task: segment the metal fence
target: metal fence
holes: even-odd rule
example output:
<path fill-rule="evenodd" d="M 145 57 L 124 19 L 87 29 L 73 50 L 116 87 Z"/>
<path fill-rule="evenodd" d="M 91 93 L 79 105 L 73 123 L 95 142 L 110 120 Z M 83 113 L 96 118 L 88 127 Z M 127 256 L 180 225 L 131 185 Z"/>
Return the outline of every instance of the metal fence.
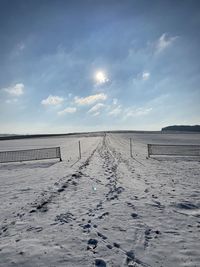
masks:
<path fill-rule="evenodd" d="M 32 149 L 26 150 L 8 151 L 4 151 L 0 152 L 0 163 L 12 162 L 16 162 L 38 160 L 49 159 L 60 158 L 60 161 L 62 161 L 60 147 L 52 147 L 50 148 Z"/>
<path fill-rule="evenodd" d="M 200 145 L 173 145 L 155 144 L 149 144 L 147 145 L 148 151 L 148 157 L 150 157 L 150 155 L 159 155 L 184 156 L 200 156 Z"/>

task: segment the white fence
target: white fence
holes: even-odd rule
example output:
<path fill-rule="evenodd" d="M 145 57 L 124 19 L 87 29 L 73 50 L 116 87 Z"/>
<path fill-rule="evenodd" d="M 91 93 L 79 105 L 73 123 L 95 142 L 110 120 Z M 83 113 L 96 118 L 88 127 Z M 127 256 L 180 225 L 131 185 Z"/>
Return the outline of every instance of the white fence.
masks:
<path fill-rule="evenodd" d="M 159 155 L 184 156 L 200 156 L 200 145 L 173 145 L 155 144 L 149 144 L 147 145 L 148 151 L 148 157 L 150 157 L 150 155 Z"/>
<path fill-rule="evenodd" d="M 38 160 L 49 159 L 60 158 L 60 161 L 62 161 L 60 147 L 52 147 L 50 148 L 32 149 L 26 150 L 8 151 L 4 151 L 0 152 L 0 163 L 12 162 L 16 162 Z"/>

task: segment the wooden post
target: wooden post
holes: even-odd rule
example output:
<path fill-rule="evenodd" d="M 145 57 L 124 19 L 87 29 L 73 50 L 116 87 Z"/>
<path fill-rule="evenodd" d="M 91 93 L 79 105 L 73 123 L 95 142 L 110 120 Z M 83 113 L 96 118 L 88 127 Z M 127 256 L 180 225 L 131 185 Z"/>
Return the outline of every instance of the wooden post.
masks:
<path fill-rule="evenodd" d="M 59 151 L 60 159 L 60 163 L 62 161 L 61 154 L 61 150 L 59 146 Z"/>
<path fill-rule="evenodd" d="M 132 139 L 130 137 L 130 156 L 133 157 L 132 150 Z"/>
<path fill-rule="evenodd" d="M 150 144 L 147 144 L 148 154 L 148 158 L 150 158 Z"/>
<path fill-rule="evenodd" d="M 61 155 L 61 151 L 60 147 L 57 147 L 57 150 L 58 156 L 60 159 L 61 162 L 62 160 Z"/>
<path fill-rule="evenodd" d="M 81 159 L 81 144 L 79 140 L 79 159 Z"/>

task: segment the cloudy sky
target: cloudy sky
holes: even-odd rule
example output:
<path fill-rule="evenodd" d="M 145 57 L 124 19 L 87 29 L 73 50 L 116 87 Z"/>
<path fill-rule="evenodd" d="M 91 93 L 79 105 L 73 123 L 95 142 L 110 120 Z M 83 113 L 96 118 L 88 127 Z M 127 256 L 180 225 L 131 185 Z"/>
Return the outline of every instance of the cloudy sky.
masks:
<path fill-rule="evenodd" d="M 81 131 L 108 130 L 115 129 L 158 130 L 163 126 L 178 124 L 200 124 L 200 4 L 199 0 L 181 1 L 173 0 L 169 1 L 101 0 L 47 0 L 40 1 L 36 0 L 0 0 L 0 133 L 59 133 Z"/>

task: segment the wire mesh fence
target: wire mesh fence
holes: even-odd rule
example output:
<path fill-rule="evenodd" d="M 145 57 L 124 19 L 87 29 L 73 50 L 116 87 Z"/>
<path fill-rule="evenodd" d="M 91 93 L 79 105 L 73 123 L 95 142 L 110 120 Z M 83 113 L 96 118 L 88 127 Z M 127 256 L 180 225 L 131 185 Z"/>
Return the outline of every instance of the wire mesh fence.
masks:
<path fill-rule="evenodd" d="M 52 159 L 56 158 L 60 158 L 60 161 L 62 161 L 60 147 L 53 147 L 49 148 L 33 149 L 26 150 L 8 151 L 4 151 L 0 152 L 0 163 L 13 162 L 30 161 L 35 160 Z"/>
<path fill-rule="evenodd" d="M 200 145 L 173 145 L 155 144 L 148 144 L 148 157 L 150 157 L 150 155 L 162 155 L 186 156 L 200 156 Z"/>

